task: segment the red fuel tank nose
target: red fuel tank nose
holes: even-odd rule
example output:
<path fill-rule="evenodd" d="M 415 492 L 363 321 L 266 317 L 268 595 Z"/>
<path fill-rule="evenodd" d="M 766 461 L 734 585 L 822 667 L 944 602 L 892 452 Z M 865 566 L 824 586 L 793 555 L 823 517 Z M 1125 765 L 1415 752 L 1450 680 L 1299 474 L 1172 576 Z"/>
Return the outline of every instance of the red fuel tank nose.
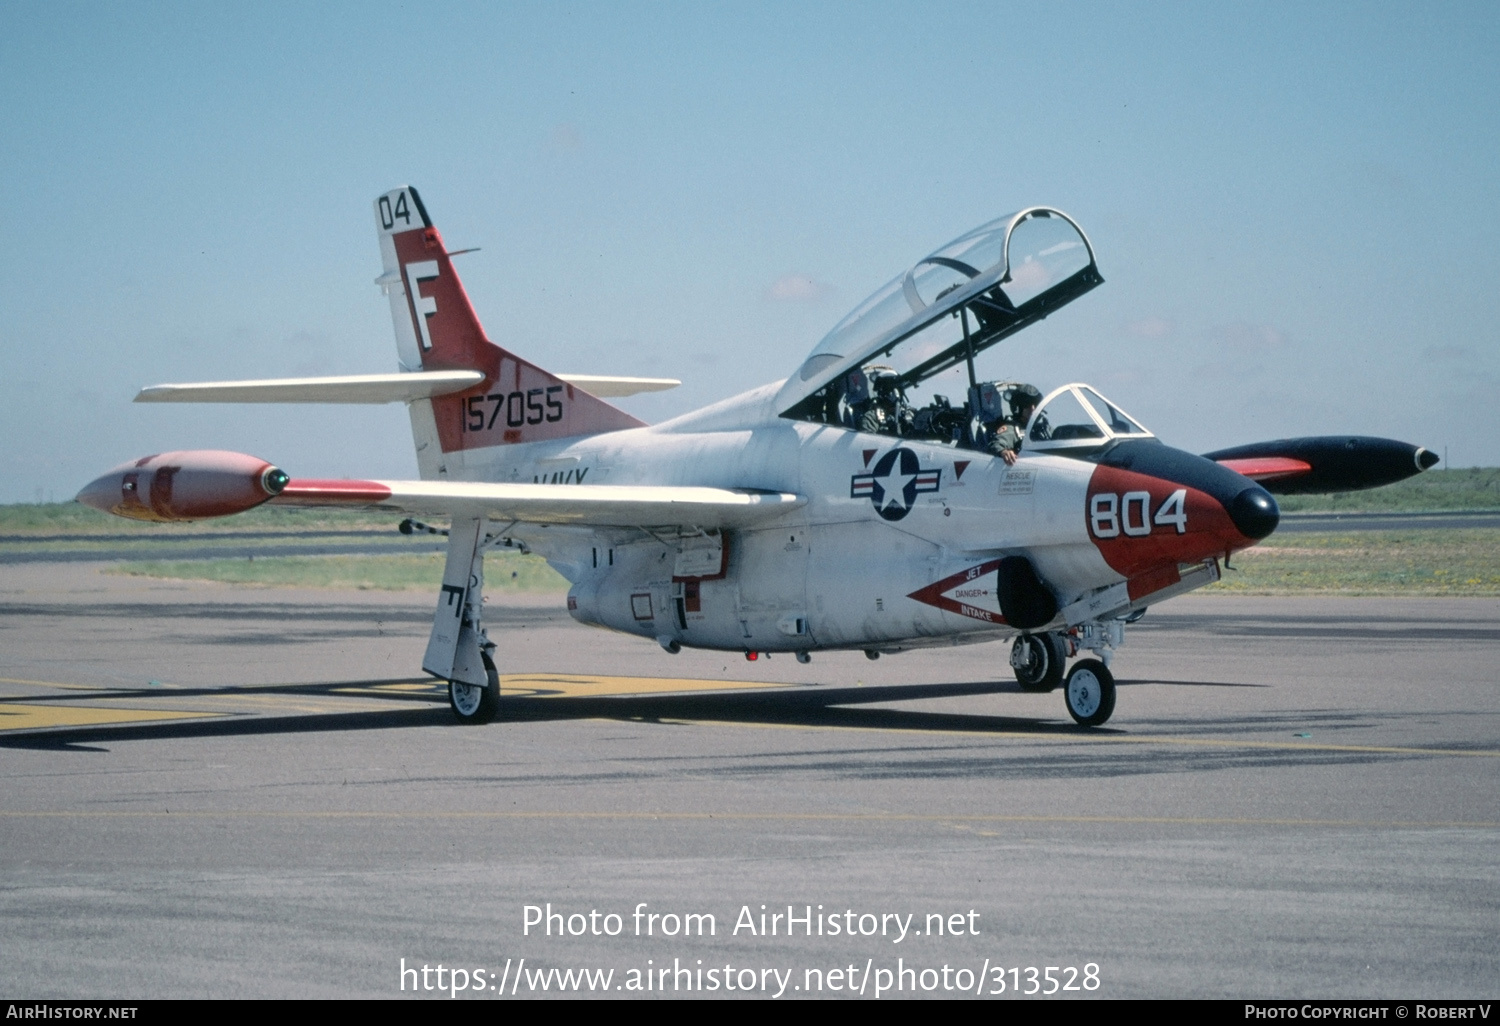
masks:
<path fill-rule="evenodd" d="M 163 453 L 118 466 L 85 486 L 76 496 L 79 503 L 116 515 L 146 521 L 185 521 L 231 515 L 253 508 L 279 493 L 287 485 L 287 474 L 262 459 L 240 453 L 212 450 Z"/>

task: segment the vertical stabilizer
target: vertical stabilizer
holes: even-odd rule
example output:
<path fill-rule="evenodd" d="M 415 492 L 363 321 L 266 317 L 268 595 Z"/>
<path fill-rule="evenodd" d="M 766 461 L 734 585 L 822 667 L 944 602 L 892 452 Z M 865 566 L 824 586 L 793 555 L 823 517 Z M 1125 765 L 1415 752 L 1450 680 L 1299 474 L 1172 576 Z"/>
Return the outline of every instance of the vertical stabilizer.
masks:
<path fill-rule="evenodd" d="M 448 454 L 488 447 L 570 437 L 643 426 L 643 422 L 488 341 L 439 234 L 414 188 L 407 186 L 382 195 L 374 204 L 384 269 L 379 281 L 390 299 L 401 370 L 476 370 L 486 375 L 480 384 L 465 392 L 411 403 L 410 410 L 421 475 L 425 480 L 447 476 Z"/>

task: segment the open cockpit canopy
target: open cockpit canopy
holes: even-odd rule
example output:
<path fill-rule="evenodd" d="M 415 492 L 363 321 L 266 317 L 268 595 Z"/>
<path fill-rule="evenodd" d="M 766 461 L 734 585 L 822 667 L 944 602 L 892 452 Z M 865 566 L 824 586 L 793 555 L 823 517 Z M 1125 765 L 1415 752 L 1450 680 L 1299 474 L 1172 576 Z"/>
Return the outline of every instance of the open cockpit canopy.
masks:
<path fill-rule="evenodd" d="M 976 385 L 973 357 L 1102 283 L 1088 238 L 1070 217 L 1051 208 L 1033 207 L 991 222 L 969 232 L 921 260 L 871 296 L 834 327 L 783 387 L 776 402 L 784 417 L 834 423 L 848 420 L 849 391 L 881 374 L 904 391 L 962 364 L 967 366 L 970 390 Z"/>

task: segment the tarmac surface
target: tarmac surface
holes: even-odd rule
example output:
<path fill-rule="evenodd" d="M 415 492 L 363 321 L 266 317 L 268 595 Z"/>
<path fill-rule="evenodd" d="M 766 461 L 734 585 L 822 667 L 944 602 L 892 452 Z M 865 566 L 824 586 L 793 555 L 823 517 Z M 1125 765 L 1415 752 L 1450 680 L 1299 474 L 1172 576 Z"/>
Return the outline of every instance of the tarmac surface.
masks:
<path fill-rule="evenodd" d="M 915 652 L 871 662 L 858 653 L 818 654 L 811 665 L 695 651 L 670 657 L 655 644 L 573 624 L 555 597 L 492 600 L 487 613 L 505 677 L 501 719 L 479 729 L 453 724 L 443 692 L 417 672 L 434 600 L 422 594 L 251 588 L 101 575 L 98 563 L 27 563 L 0 568 L 0 993 L 15 998 L 448 996 L 461 966 L 468 996 L 511 1000 L 566 986 L 551 970 L 611 970 L 609 996 L 748 996 L 821 997 L 932 996 L 1050 989 L 1047 966 L 1061 997 L 1493 998 L 1500 971 L 1500 600 L 1183 597 L 1148 612 L 1114 660 L 1119 705 L 1105 729 L 1079 731 L 1066 716 L 1061 694 L 1022 694 L 1011 680 L 1004 643 Z"/>

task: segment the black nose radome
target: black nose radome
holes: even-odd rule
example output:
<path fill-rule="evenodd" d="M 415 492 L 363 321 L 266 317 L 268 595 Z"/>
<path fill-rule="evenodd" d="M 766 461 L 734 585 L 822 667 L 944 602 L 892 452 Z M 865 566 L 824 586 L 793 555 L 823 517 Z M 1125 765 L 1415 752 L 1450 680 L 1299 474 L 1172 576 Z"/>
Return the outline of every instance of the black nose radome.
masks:
<path fill-rule="evenodd" d="M 1250 539 L 1259 540 L 1270 535 L 1279 524 L 1279 507 L 1270 493 L 1257 485 L 1245 489 L 1226 505 L 1226 510 L 1239 532 Z"/>
<path fill-rule="evenodd" d="M 1435 453 L 1424 448 L 1418 448 L 1416 455 L 1416 461 L 1419 468 L 1424 471 L 1430 469 L 1440 461 L 1440 457 Z"/>

